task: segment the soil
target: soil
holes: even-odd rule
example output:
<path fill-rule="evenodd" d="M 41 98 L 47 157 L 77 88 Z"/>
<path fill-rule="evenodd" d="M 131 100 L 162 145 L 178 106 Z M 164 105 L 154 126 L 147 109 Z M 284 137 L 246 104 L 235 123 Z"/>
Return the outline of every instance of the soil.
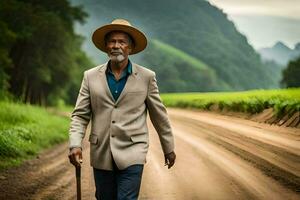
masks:
<path fill-rule="evenodd" d="M 300 200 L 300 128 L 295 128 L 256 122 L 240 116 L 228 116 L 210 112 L 178 109 L 168 109 L 175 139 L 177 159 L 173 168 L 167 169 L 164 165 L 163 155 L 157 135 L 149 120 L 150 146 L 142 180 L 140 195 L 140 200 L 166 200 L 229 199 L 295 199 Z M 76 199 L 76 191 L 75 170 L 68 160 L 68 146 L 65 142 L 41 153 L 34 159 L 27 161 L 19 167 L 6 170 L 0 173 L 0 199 L 7 200 L 61 200 Z M 89 165 L 89 145 L 85 136 L 82 172 L 82 200 L 94 199 L 94 186 L 92 169 Z M 263 114 L 268 116 L 268 112 Z"/>

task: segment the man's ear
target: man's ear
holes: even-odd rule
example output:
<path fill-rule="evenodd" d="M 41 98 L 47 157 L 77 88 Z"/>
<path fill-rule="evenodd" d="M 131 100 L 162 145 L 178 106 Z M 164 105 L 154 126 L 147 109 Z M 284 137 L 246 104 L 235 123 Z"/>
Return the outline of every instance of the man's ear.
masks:
<path fill-rule="evenodd" d="M 108 54 L 108 46 L 106 40 L 105 42 L 105 49 Z"/>
<path fill-rule="evenodd" d="M 133 48 L 132 43 L 128 49 L 129 51 L 129 55 L 131 53 Z"/>

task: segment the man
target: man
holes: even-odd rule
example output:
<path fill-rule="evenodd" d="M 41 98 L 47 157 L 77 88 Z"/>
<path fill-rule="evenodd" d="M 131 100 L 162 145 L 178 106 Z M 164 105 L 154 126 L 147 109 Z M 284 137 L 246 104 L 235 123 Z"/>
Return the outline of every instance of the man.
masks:
<path fill-rule="evenodd" d="M 80 162 L 82 158 L 82 153 L 81 144 L 88 124 L 91 119 L 91 131 L 89 136 L 91 165 L 94 170 L 94 176 L 96 188 L 96 198 L 103 200 L 111 200 L 115 199 L 122 200 L 132 200 L 138 198 L 140 187 L 143 168 L 145 162 L 149 144 L 148 137 L 148 130 L 146 120 L 148 111 L 151 120 L 158 134 L 165 157 L 165 163 L 170 169 L 174 164 L 176 156 L 174 152 L 174 141 L 169 121 L 166 110 L 160 98 L 155 76 L 155 73 L 150 70 L 131 62 L 128 58 L 129 55 L 135 54 L 144 50 L 147 44 L 147 40 L 144 34 L 125 20 L 121 19 L 116 19 L 110 24 L 98 28 L 93 34 L 92 39 L 96 47 L 107 54 L 109 58 L 109 62 L 91 69 L 85 72 L 76 105 L 71 117 L 70 136 L 70 149 L 69 158 L 71 163 L 76 166 L 80 166 Z"/>

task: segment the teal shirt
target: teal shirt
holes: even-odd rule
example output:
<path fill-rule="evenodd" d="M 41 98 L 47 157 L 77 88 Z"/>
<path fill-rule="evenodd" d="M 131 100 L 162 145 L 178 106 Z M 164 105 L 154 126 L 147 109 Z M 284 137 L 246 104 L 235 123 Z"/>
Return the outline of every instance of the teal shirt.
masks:
<path fill-rule="evenodd" d="M 128 64 L 126 68 L 123 71 L 119 80 L 116 80 L 114 75 L 110 67 L 110 61 L 109 61 L 107 70 L 106 75 L 107 80 L 110 91 L 115 101 L 117 101 L 117 100 L 121 93 L 124 88 L 127 81 L 128 76 L 131 75 L 132 71 L 132 65 L 130 61 L 131 60 L 128 60 Z"/>

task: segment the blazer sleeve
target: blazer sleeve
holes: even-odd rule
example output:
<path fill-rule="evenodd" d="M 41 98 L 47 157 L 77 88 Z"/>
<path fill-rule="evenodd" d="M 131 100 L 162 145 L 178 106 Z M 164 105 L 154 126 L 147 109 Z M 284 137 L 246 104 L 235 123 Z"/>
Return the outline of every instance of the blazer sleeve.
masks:
<path fill-rule="evenodd" d="M 69 146 L 70 148 L 77 147 L 82 147 L 82 139 L 84 138 L 87 126 L 90 120 L 91 116 L 91 107 L 90 94 L 89 90 L 87 72 L 85 72 L 84 75 L 79 93 L 74 110 L 73 111 L 71 116 L 71 120 L 69 132 Z"/>
<path fill-rule="evenodd" d="M 174 140 L 172 131 L 166 109 L 162 102 L 160 97 L 155 74 L 154 72 L 150 79 L 148 88 L 148 92 L 146 100 L 146 103 L 150 118 L 151 121 L 159 136 L 160 141 L 164 154 L 167 154 L 173 151 L 174 151 Z"/>

